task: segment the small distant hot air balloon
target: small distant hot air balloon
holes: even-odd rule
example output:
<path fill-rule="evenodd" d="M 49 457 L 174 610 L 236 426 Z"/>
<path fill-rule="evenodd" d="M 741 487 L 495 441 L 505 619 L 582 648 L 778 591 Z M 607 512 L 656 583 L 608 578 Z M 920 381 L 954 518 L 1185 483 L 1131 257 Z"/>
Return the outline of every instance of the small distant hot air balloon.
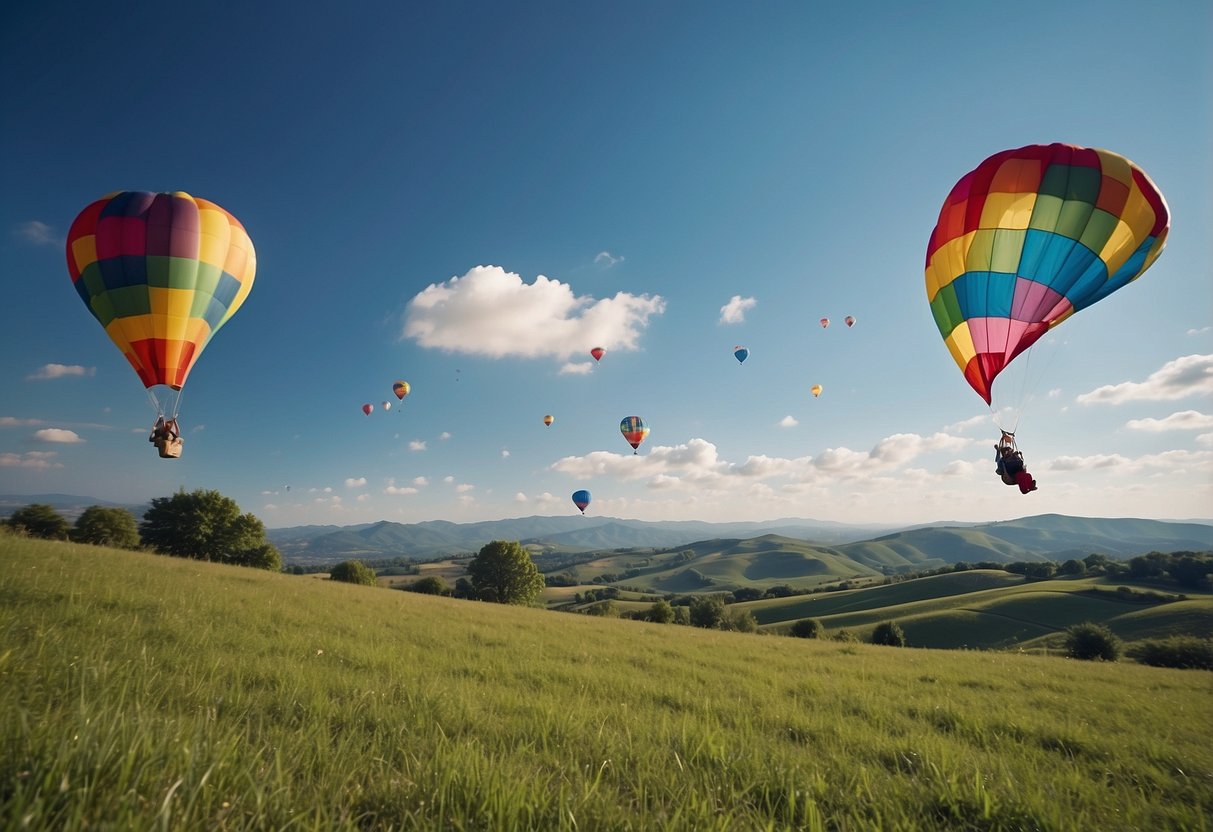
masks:
<path fill-rule="evenodd" d="M 648 435 L 650 430 L 645 424 L 642 418 L 638 416 L 629 416 L 620 421 L 620 431 L 625 439 L 634 449 L 634 453 L 638 453 L 638 448 Z"/>
<path fill-rule="evenodd" d="M 811 392 L 814 397 L 819 397 L 823 389 L 822 385 L 818 384 L 814 384 L 811 388 Z"/>
<path fill-rule="evenodd" d="M 543 422 L 546 426 L 550 427 L 554 421 L 554 417 L 549 414 L 543 417 Z"/>
<path fill-rule="evenodd" d="M 362 410 L 366 416 L 371 415 L 375 408 L 369 403 L 367 403 L 362 406 Z"/>
<path fill-rule="evenodd" d="M 404 381 L 398 381 L 392 386 L 393 391 L 399 400 L 403 400 L 409 393 L 411 388 L 408 382 Z"/>
<path fill-rule="evenodd" d="M 849 315 L 845 317 L 844 321 L 847 327 L 852 327 L 855 323 L 857 319 L 853 316 Z"/>
<path fill-rule="evenodd" d="M 591 502 L 591 495 L 589 491 L 583 489 L 574 492 L 571 499 L 583 515 L 585 510 Z"/>
<path fill-rule="evenodd" d="M 748 358 L 749 350 L 742 346 L 735 346 L 733 354 L 740 363 L 743 363 Z"/>
<path fill-rule="evenodd" d="M 822 328 L 827 328 L 830 323 L 829 317 L 824 317 L 819 320 L 819 322 Z"/>
<path fill-rule="evenodd" d="M 601 359 L 605 353 L 605 349 L 601 347 L 595 347 L 590 350 L 591 355 L 595 360 L 596 362 L 601 360 Z"/>
<path fill-rule="evenodd" d="M 388 401 L 383 401 L 382 404 L 384 411 L 390 411 L 393 405 Z"/>

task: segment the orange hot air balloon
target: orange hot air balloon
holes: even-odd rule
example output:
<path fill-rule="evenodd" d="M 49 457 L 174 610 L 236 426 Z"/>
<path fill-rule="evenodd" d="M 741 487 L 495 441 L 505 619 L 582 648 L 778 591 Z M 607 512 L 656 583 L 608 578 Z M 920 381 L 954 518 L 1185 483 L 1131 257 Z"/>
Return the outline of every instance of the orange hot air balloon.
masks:
<path fill-rule="evenodd" d="M 403 400 L 409 393 L 411 389 L 409 383 L 405 381 L 398 381 L 394 383 L 392 388 L 394 393 L 399 400 Z"/>
<path fill-rule="evenodd" d="M 822 385 L 816 384 L 811 387 L 811 392 L 814 397 L 819 397 L 823 390 Z"/>
<path fill-rule="evenodd" d="M 596 362 L 601 360 L 601 359 L 605 353 L 605 349 L 601 347 L 595 347 L 590 350 L 591 355 L 595 360 Z"/>
<path fill-rule="evenodd" d="M 554 418 L 551 414 L 543 416 L 543 422 L 546 426 L 550 427 L 554 422 Z"/>

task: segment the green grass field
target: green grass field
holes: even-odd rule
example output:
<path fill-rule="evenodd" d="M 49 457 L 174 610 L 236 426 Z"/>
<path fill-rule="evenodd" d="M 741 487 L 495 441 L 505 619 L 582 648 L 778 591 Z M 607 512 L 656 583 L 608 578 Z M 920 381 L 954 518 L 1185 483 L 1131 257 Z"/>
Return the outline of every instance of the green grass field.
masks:
<path fill-rule="evenodd" d="M 42 830 L 122 829 L 315 830 L 415 829 L 828 830 L 1208 830 L 1213 812 L 1213 727 L 1209 673 L 1014 654 L 904 649 L 728 633 L 504 607 L 91 547 L 0 537 L 0 828 Z"/>

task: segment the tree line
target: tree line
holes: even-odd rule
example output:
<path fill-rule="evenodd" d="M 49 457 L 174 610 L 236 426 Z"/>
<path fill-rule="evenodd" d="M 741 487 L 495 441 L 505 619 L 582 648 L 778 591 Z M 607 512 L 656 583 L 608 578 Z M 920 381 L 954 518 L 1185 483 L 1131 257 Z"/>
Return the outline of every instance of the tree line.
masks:
<path fill-rule="evenodd" d="M 278 571 L 282 568 L 282 554 L 267 540 L 263 522 L 251 513 L 242 513 L 234 501 L 214 490 L 199 489 L 191 492 L 180 491 L 168 497 L 155 498 L 139 522 L 127 508 L 89 506 L 72 525 L 50 505 L 36 503 L 18 509 L 3 522 L 4 526 L 17 533 L 33 537 L 152 552 L 172 556 Z"/>

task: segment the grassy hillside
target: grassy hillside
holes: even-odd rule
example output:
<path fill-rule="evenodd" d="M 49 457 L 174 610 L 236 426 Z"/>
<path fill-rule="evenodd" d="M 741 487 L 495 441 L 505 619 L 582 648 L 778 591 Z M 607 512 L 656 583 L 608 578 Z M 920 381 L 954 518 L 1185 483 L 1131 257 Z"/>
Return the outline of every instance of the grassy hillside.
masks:
<path fill-rule="evenodd" d="M 824 594 L 758 601 L 736 605 L 751 610 L 762 628 L 781 633 L 799 618 L 818 618 L 828 630 L 849 629 L 864 639 L 879 622 L 897 620 L 912 646 L 940 648 L 1000 648 L 1033 643 L 1086 620 L 1103 624 L 1125 641 L 1180 635 L 1213 636 L 1213 594 L 1186 591 L 1188 600 L 1141 604 L 1142 593 L 1175 597 L 1179 590 L 1162 591 L 1121 579 L 1087 578 L 1031 582 L 1015 575 L 989 570 L 975 570 L 929 577 L 886 586 Z M 1138 596 L 1118 597 L 1114 587 L 1136 588 Z"/>
<path fill-rule="evenodd" d="M 495 606 L 97 548 L 0 537 L 0 828 L 45 830 L 116 829 L 802 829 L 817 830 L 1207 829 L 1213 810 L 1213 746 L 1207 673 L 997 653 L 953 653 L 742 635 Z"/>

